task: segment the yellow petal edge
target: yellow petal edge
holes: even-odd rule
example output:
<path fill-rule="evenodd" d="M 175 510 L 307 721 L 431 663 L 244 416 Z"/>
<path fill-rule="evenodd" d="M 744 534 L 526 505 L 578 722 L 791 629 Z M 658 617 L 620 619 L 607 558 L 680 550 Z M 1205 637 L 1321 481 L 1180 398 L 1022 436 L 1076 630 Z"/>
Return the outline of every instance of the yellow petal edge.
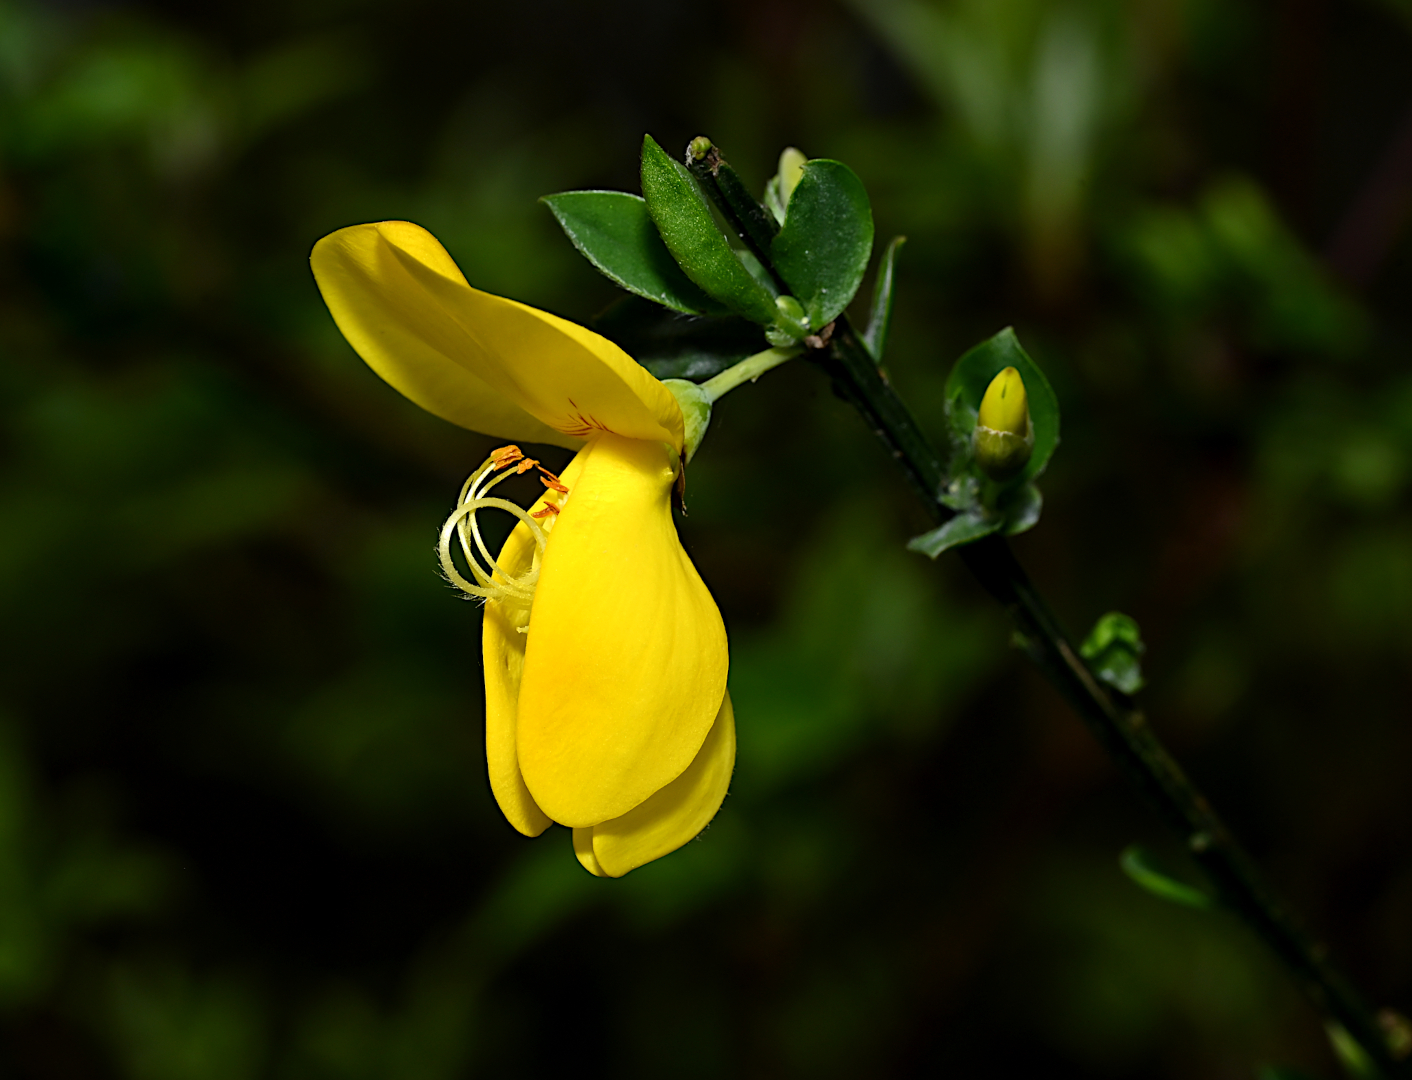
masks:
<path fill-rule="evenodd" d="M 682 775 L 634 809 L 617 818 L 592 827 L 574 830 L 574 849 L 582 865 L 597 876 L 619 877 L 634 869 L 680 848 L 700 833 L 717 813 L 728 791 L 736 752 L 734 715 L 730 697 L 725 695 L 711 730 L 696 758 Z"/>
<path fill-rule="evenodd" d="M 630 438 L 668 442 L 680 454 L 685 441 L 681 410 L 669 391 L 615 344 L 583 327 L 534 308 L 472 288 L 440 243 L 428 231 L 411 223 L 394 221 L 348 227 L 318 241 L 310 258 L 314 276 L 339 329 L 360 356 L 391 385 L 424 409 L 462 426 L 494 436 L 578 448 L 583 440 L 605 430 Z"/>

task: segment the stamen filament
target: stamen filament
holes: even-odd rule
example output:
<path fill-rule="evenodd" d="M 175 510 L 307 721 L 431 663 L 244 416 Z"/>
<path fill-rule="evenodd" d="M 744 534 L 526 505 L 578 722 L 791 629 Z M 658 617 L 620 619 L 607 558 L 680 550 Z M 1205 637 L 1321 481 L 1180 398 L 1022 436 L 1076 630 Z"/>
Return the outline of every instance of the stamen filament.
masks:
<path fill-rule="evenodd" d="M 463 484 L 454 510 L 443 525 L 438 544 L 439 561 L 446 578 L 463 593 L 484 600 L 511 601 L 517 606 L 527 606 L 532 599 L 547 538 L 546 528 L 527 510 L 504 498 L 489 496 L 488 492 L 503 480 L 537 467 L 547 476 L 553 477 L 533 459 L 525 458 L 517 446 L 508 446 L 496 450 Z M 530 529 L 535 545 L 530 568 L 518 576 L 512 575 L 491 555 L 480 530 L 476 515 L 481 509 L 504 510 L 516 517 Z M 456 566 L 451 556 L 451 542 L 453 535 L 459 540 L 462 552 L 474 581 L 468 580 Z M 568 493 L 554 476 L 553 490 Z M 547 503 L 555 513 L 560 508 Z"/>
<path fill-rule="evenodd" d="M 485 493 L 513 474 L 506 472 L 478 489 L 473 488 L 471 494 L 474 501 L 489 506 L 497 506 L 503 510 L 507 505 L 515 506 L 502 499 L 485 499 Z M 468 521 L 478 549 L 487 563 L 498 569 L 495 560 L 490 554 L 481 536 L 477 522 L 473 513 L 462 520 L 462 542 L 465 546 L 464 533 L 465 523 Z M 515 510 L 520 510 L 516 505 Z"/>

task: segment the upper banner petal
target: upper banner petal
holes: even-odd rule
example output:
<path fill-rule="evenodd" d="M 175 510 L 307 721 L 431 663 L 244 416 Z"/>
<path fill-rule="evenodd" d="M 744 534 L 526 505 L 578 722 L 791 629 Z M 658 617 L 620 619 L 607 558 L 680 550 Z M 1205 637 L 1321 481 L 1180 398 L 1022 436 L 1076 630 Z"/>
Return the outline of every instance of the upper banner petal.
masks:
<path fill-rule="evenodd" d="M 580 326 L 537 309 L 472 288 L 440 244 L 425 229 L 404 221 L 348 227 L 320 240 L 311 256 L 315 277 L 340 329 L 370 366 L 411 399 L 436 414 L 485 433 L 574 447 L 601 429 L 631 438 L 669 442 L 680 453 L 684 440 L 681 412 L 670 392 L 612 342 Z M 534 432 L 523 421 L 533 418 Z"/>
<path fill-rule="evenodd" d="M 518 752 L 520 768 L 537 804 L 555 821 L 575 827 L 590 826 L 624 814 L 675 779 L 691 764 L 712 726 L 725 691 L 728 660 L 725 630 L 718 608 L 677 538 L 668 500 L 675 466 L 662 444 L 605 435 L 595 438 L 576 459 L 584 464 L 551 533 L 533 603 L 519 699 Z"/>
<path fill-rule="evenodd" d="M 695 838 L 717 813 L 727 793 L 734 765 L 736 745 L 733 709 L 727 692 L 708 737 L 687 771 L 641 804 L 620 817 L 602 823 L 592 828 L 592 866 L 580 855 L 585 866 L 603 876 L 618 877 L 639 866 L 670 853 Z M 581 845 L 576 831 L 576 849 Z"/>
<path fill-rule="evenodd" d="M 401 222 L 349 227 L 321 239 L 312 250 L 311 264 L 316 281 L 338 328 L 361 358 L 394 388 L 427 411 L 466 428 L 502 438 L 578 447 L 582 441 L 547 425 L 483 380 L 466 359 L 475 350 L 458 321 L 405 268 L 381 230 L 391 232 L 433 272 L 468 289 L 457 267 L 438 242 L 424 230 Z"/>

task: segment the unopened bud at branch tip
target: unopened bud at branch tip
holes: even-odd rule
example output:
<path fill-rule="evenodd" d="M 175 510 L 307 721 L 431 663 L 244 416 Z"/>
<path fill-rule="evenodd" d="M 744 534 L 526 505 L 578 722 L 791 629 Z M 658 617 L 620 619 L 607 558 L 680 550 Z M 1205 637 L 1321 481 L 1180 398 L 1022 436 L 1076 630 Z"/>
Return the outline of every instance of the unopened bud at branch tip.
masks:
<path fill-rule="evenodd" d="M 1029 461 L 1033 448 L 1033 432 L 1024 382 L 1016 368 L 1007 367 L 992 379 L 983 397 L 978 414 L 974 448 L 977 465 L 993 480 L 1004 481 L 1016 476 Z"/>

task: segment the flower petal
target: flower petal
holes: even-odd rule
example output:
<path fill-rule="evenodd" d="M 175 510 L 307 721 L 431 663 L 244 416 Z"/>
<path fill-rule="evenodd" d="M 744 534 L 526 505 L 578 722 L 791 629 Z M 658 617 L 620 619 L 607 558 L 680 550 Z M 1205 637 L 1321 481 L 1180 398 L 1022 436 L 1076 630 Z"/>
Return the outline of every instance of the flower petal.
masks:
<path fill-rule="evenodd" d="M 486 693 L 486 752 L 490 784 L 498 805 L 511 825 L 526 836 L 539 836 L 552 822 L 536 804 L 521 775 L 516 748 L 516 717 L 527 635 L 519 631 L 528 621 L 529 610 L 492 600 L 485 603 L 482 646 Z M 530 568 L 536 545 L 528 527 L 521 522 L 514 528 L 497 556 L 497 563 L 509 576 L 518 576 Z M 560 479 L 566 485 L 574 483 L 582 467 L 582 452 L 566 467 Z M 541 526 L 552 531 L 556 523 L 552 515 Z M 542 496 L 530 511 L 541 510 L 547 498 Z"/>
<path fill-rule="evenodd" d="M 333 318 L 350 345 L 379 376 L 420 407 L 460 426 L 503 438 L 578 447 L 582 440 L 565 435 L 537 419 L 486 382 L 466 359 L 476 351 L 463 328 L 438 298 L 426 290 L 399 260 L 389 234 L 427 272 L 469 289 L 455 264 L 432 235 L 411 224 L 391 222 L 345 228 L 318 241 L 310 258 L 314 276 Z"/>
<path fill-rule="evenodd" d="M 593 827 L 572 829 L 573 846 L 576 856 L 583 867 L 595 876 L 601 877 L 607 876 L 599 864 L 593 849 Z"/>
<path fill-rule="evenodd" d="M 665 441 L 681 452 L 684 437 L 681 411 L 671 393 L 615 344 L 587 329 L 532 307 L 473 289 L 440 244 L 425 229 L 404 221 L 348 227 L 318 241 L 311 257 L 315 277 L 340 330 L 370 366 L 407 397 L 435 414 L 487 434 L 575 447 L 599 430 L 609 430 L 625 437 Z"/>
<path fill-rule="evenodd" d="M 516 755 L 516 697 L 524 656 L 524 634 L 518 632 L 517 624 L 524 615 L 491 600 L 485 606 L 483 637 L 483 657 L 486 675 L 486 755 L 491 788 L 500 809 L 512 826 L 527 836 L 538 836 L 552 823 L 535 802 L 523 780 Z"/>
<path fill-rule="evenodd" d="M 578 832 L 591 832 L 591 850 L 595 865 L 589 866 L 581 853 L 579 861 L 602 876 L 619 877 L 639 866 L 673 852 L 699 834 L 719 810 L 729 787 L 736 751 L 735 723 L 729 693 L 725 695 L 712 728 L 694 761 L 682 775 L 626 814 L 595 826 L 590 830 L 575 830 L 575 849 L 579 848 Z"/>
<path fill-rule="evenodd" d="M 584 463 L 549 538 L 534 599 L 519 698 L 518 756 L 524 779 L 538 804 L 555 822 L 584 828 L 624 814 L 680 775 L 692 762 L 711 728 L 725 691 L 728 660 L 725 629 L 717 607 L 678 539 L 668 500 L 676 470 L 665 445 L 604 434 L 594 439 L 576 460 Z"/>

